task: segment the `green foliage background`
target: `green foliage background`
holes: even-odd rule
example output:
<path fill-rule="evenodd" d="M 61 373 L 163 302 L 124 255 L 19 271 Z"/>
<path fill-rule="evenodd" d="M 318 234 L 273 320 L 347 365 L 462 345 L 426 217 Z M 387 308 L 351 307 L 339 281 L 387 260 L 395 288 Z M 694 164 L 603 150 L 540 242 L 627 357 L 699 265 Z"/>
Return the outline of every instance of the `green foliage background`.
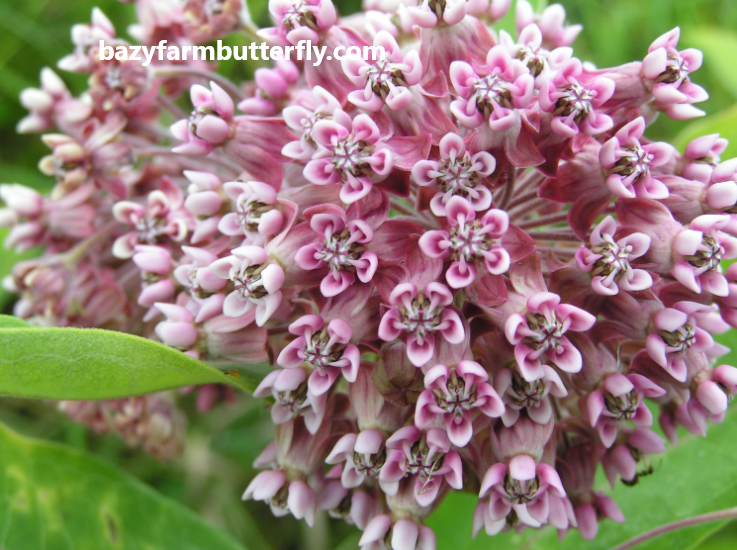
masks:
<path fill-rule="evenodd" d="M 356 537 L 350 529 L 322 518 L 311 531 L 289 518 L 274 520 L 265 505 L 240 502 L 241 493 L 254 474 L 250 464 L 272 437 L 273 429 L 262 404 L 247 397 L 204 416 L 195 413 L 192 401 L 185 401 L 191 423 L 186 456 L 172 464 L 159 464 L 140 452 L 126 448 L 116 437 L 95 437 L 42 402 L 5 398 L 0 401 L 0 421 L 26 435 L 51 440 L 97 455 L 102 461 L 88 462 L 83 456 L 51 446 L 29 443 L 3 431 L 0 435 L 0 511 L 29 503 L 23 499 L 11 502 L 8 491 L 21 488 L 28 457 L 42 457 L 50 465 L 62 460 L 59 470 L 74 492 L 74 468 L 99 477 L 98 481 L 135 493 L 127 500 L 134 509 L 128 523 L 158 521 L 145 513 L 148 506 L 157 511 L 170 505 L 145 500 L 153 497 L 145 487 L 106 469 L 105 463 L 119 467 L 223 529 L 251 550 L 355 548 Z M 585 29 L 576 44 L 576 55 L 604 67 L 642 58 L 652 40 L 678 24 L 682 29 L 682 45 L 702 48 L 706 64 L 693 78 L 708 89 L 712 97 L 701 106 L 708 116 L 692 123 L 659 119 L 648 131 L 651 138 L 675 142 L 680 148 L 694 136 L 718 131 L 732 140 L 731 155 L 737 154 L 737 71 L 733 70 L 737 49 L 737 3 L 733 0 L 561 0 L 571 22 L 582 23 Z M 34 168 L 46 151 L 37 136 L 16 136 L 13 128 L 24 113 L 17 99 L 21 89 L 37 85 L 40 68 L 52 65 L 71 49 L 69 30 L 73 23 L 88 21 L 92 3 L 86 0 L 0 0 L 0 181 L 20 183 L 47 190 L 51 183 Z M 619 487 L 616 493 L 630 522 L 643 530 L 662 522 L 706 510 L 737 505 L 737 418 L 731 415 L 723 427 L 712 428 L 707 442 L 689 437 L 665 457 L 663 469 L 634 488 Z M 520 546 L 515 538 L 479 539 L 467 547 L 473 499 L 453 494 L 450 504 L 443 506 L 431 520 L 439 535 L 440 548 L 493 548 L 505 550 Z M 645 547 L 710 550 L 737 549 L 737 524 L 719 524 L 688 530 Z M 99 0 L 96 4 L 112 19 L 121 35 L 133 20 L 134 7 L 111 0 Z M 616 526 L 606 525 L 599 540 L 590 544 L 570 536 L 559 548 L 605 549 Z M 246 63 L 226 63 L 222 70 L 236 78 L 248 77 L 255 67 Z M 550 532 L 537 541 L 521 543 L 524 548 L 558 548 Z M 265 0 L 250 0 L 254 19 L 266 22 Z M 64 548 L 100 550 L 104 548 L 75 542 L 74 532 L 68 531 Z M 0 252 L 0 276 L 5 275 L 17 258 L 5 251 Z M 359 10 L 359 0 L 335 0 L 342 14 Z M 84 89 L 84 77 L 62 74 L 75 93 Z M 10 514 L 0 513 L 0 534 L 8 533 Z M 161 522 L 160 529 L 180 530 L 179 524 Z M 150 548 L 174 549 L 165 539 Z M 8 308 L 10 298 L 0 293 L 0 307 Z M 737 337 L 731 336 L 724 342 L 737 349 Z M 102 509 L 111 495 L 100 492 Z M 40 510 L 47 504 L 38 492 Z M 513 19 L 509 17 L 502 24 L 510 28 Z M 8 472 L 16 472 L 20 477 L 10 478 Z M 199 524 L 190 533 L 199 533 Z"/>

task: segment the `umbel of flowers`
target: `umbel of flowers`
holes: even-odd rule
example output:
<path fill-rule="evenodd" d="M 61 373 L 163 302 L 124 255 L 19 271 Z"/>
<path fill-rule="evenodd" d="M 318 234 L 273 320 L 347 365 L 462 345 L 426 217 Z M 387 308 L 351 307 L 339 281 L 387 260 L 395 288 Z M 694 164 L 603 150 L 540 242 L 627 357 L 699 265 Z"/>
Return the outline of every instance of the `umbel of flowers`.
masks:
<path fill-rule="evenodd" d="M 388 57 L 374 61 L 281 62 L 256 71 L 254 81 L 230 83 L 205 62 L 99 60 L 97 44 L 129 44 L 99 10 L 71 32 L 75 51 L 60 61 L 60 69 L 88 75 L 89 90 L 75 97 L 52 69 L 43 69 L 40 88 L 25 90 L 20 100 L 29 111 L 18 131 L 40 133 L 49 150 L 39 168 L 57 182 L 47 197 L 19 184 L 2 184 L 0 222 L 11 229 L 5 244 L 18 250 L 42 247 L 42 256 L 18 264 L 3 285 L 18 295 L 16 314 L 41 325 L 103 327 L 152 338 L 213 364 L 269 362 L 274 367 L 254 392 L 269 405 L 277 435 L 256 462 L 261 470 L 243 494 L 311 524 L 319 509 L 359 527 L 364 549 L 434 550 L 436 536 L 423 522 L 453 489 L 478 494 L 473 534 L 545 527 L 595 537 L 600 520 L 625 521 L 616 503 L 593 486 L 599 464 L 611 483 L 633 484 L 665 444 L 653 431 L 654 415 L 671 442 L 680 427 L 705 436 L 708 422 L 720 422 L 737 386 L 737 369 L 719 362 L 727 350 L 713 338 L 737 325 L 737 267 L 721 263 L 737 257 L 737 161 L 719 158 L 728 143 L 714 134 L 695 139 L 683 151 L 646 137 L 648 124 L 661 115 L 683 120 L 703 114 L 694 105 L 708 96 L 691 78 L 702 62 L 700 51 L 680 48 L 678 28 L 656 39 L 640 61 L 599 70 L 575 57 L 571 45 L 581 28 L 568 25 L 558 4 L 536 15 L 525 0 L 516 4 L 516 37 L 492 27 L 509 9 L 510 1 L 365 1 L 365 11 L 341 19 L 330 0 L 270 0 L 273 27 L 257 30 L 240 0 L 135 0 L 139 22 L 128 31 L 136 44 L 198 45 L 234 33 L 248 33 L 280 46 L 308 39 L 324 47 L 382 45 Z M 101 431 L 117 430 L 129 441 L 167 458 L 181 448 L 182 418 L 173 401 L 156 396 L 98 404 L 62 403 L 61 410 Z M 232 396 L 214 385 L 196 389 L 201 410 Z"/>

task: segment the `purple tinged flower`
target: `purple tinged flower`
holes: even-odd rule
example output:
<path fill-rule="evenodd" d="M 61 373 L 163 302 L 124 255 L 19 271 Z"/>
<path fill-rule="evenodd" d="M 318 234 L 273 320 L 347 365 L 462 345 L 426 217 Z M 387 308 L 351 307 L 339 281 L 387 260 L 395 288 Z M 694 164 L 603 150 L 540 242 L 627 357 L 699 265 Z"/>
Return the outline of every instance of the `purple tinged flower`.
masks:
<path fill-rule="evenodd" d="M 175 2 L 161 2 L 161 0 L 151 0 L 161 6 L 154 21 L 161 27 L 160 18 L 171 21 L 171 24 L 183 24 L 185 35 L 197 44 L 206 43 L 238 30 L 243 23 L 243 11 L 245 7 L 245 0 L 220 0 L 213 2 L 206 0 L 188 0 L 183 6 Z"/>
<path fill-rule="evenodd" d="M 272 116 L 279 113 L 282 105 L 288 98 L 291 88 L 299 78 L 299 70 L 293 62 L 285 60 L 277 60 L 274 68 L 261 67 L 254 72 L 254 80 L 257 88 L 254 96 L 244 100 L 238 104 L 238 109 L 248 114 L 260 116 Z"/>
<path fill-rule="evenodd" d="M 161 311 L 166 317 L 166 321 L 159 323 L 156 327 L 156 334 L 163 343 L 169 346 L 184 350 L 192 348 L 195 344 L 199 337 L 192 313 L 182 306 L 164 303 L 156 303 L 155 307 Z"/>
<path fill-rule="evenodd" d="M 488 210 L 492 202 L 492 194 L 484 182 L 496 169 L 496 161 L 492 155 L 485 151 L 469 154 L 461 135 L 451 133 L 445 135 L 439 142 L 439 158 L 435 160 L 419 160 L 412 169 L 412 177 L 417 184 L 423 187 L 433 187 L 437 192 L 430 202 L 431 211 L 438 217 L 446 216 L 446 206 L 452 197 L 459 196 L 465 198 L 477 212 Z"/>
<path fill-rule="evenodd" d="M 304 169 L 304 176 L 316 185 L 341 184 L 340 198 L 347 205 L 367 196 L 375 183 L 387 177 L 393 168 L 394 163 L 392 151 L 382 143 L 386 140 L 376 123 L 367 115 L 361 113 L 353 119 L 342 110 L 336 110 L 331 120 L 323 119 L 316 121 L 310 135 L 316 143 L 317 149 Z"/>
<path fill-rule="evenodd" d="M 601 459 L 604 471 L 611 486 L 614 487 L 618 476 L 627 481 L 632 481 L 637 477 L 638 462 L 642 462 L 646 455 L 665 452 L 664 440 L 647 428 L 639 427 L 637 428 L 624 430 L 620 433 L 619 440 L 616 444 L 608 449 Z"/>
<path fill-rule="evenodd" d="M 537 99 L 541 110 L 552 115 L 551 130 L 560 137 L 582 139 L 580 135 L 591 136 L 606 132 L 614 125 L 611 117 L 601 112 L 602 106 L 612 97 L 615 87 L 614 81 L 606 77 L 598 77 L 583 83 L 584 69 L 580 60 L 573 58 L 564 64 L 552 79 L 543 84 Z"/>
<path fill-rule="evenodd" d="M 467 0 L 452 0 L 441 3 L 431 0 L 419 0 L 416 6 L 409 6 L 406 8 L 409 19 L 413 24 L 423 28 L 432 28 L 437 26 L 448 25 L 454 25 L 463 20 L 467 13 L 467 6 L 470 4 L 480 4 L 480 2 L 467 2 Z"/>
<path fill-rule="evenodd" d="M 676 47 L 680 36 L 680 28 L 675 28 L 657 39 L 652 43 L 642 64 L 642 75 L 651 83 L 656 105 L 672 118 L 680 120 L 703 115 L 702 111 L 690 105 L 708 99 L 708 95 L 704 89 L 690 81 L 689 75 L 701 66 L 703 58 L 701 51 L 690 48 L 679 52 Z"/>
<path fill-rule="evenodd" d="M 699 326 L 700 321 L 709 324 L 709 316 L 716 314 L 712 307 L 692 302 L 677 302 L 673 307 L 664 308 L 654 315 L 652 322 L 652 332 L 647 336 L 646 343 L 647 352 L 652 359 L 670 375 L 680 382 L 685 382 L 688 377 L 689 371 L 688 366 L 692 355 L 710 350 L 714 344 L 712 337 L 707 330 Z"/>
<path fill-rule="evenodd" d="M 100 9 L 95 7 L 92 11 L 91 24 L 77 24 L 72 27 L 71 37 L 75 47 L 74 53 L 66 56 L 58 62 L 58 67 L 63 70 L 80 73 L 89 73 L 100 56 L 98 50 L 99 42 L 103 41 L 109 44 L 115 37 L 115 28 L 109 19 Z"/>
<path fill-rule="evenodd" d="M 544 45 L 550 49 L 569 46 L 574 42 L 583 27 L 579 25 L 566 25 L 566 14 L 562 5 L 554 4 L 546 7 L 540 15 L 536 14 L 530 3 L 526 0 L 519 0 L 516 7 L 515 22 L 518 33 L 522 33 L 529 25 L 535 23 L 540 29 L 543 37 Z"/>
<path fill-rule="evenodd" d="M 494 521 L 505 519 L 512 510 L 520 522 L 533 527 L 538 527 L 547 522 L 550 510 L 549 495 L 564 498 L 566 494 L 558 474 L 553 466 L 543 463 L 537 463 L 533 457 L 525 454 L 518 454 L 507 461 L 497 463 L 490 467 L 483 477 L 480 490 L 480 498 L 489 497 L 489 516 Z"/>
<path fill-rule="evenodd" d="M 133 256 L 136 245 L 141 244 L 155 245 L 170 240 L 177 242 L 183 241 L 188 232 L 187 218 L 183 214 L 181 209 L 183 201 L 180 190 L 169 180 L 163 180 L 161 189 L 149 192 L 145 206 L 134 201 L 120 201 L 113 206 L 113 214 L 118 221 L 131 226 L 132 230 L 118 238 L 113 245 L 112 252 L 117 258 L 127 259 Z"/>
<path fill-rule="evenodd" d="M 520 30 L 517 42 L 505 31 L 500 31 L 499 43 L 505 47 L 513 58 L 520 59 L 527 67 L 531 74 L 535 79 L 536 88 L 540 88 L 542 84 L 554 76 L 564 63 L 572 57 L 573 51 L 570 47 L 562 46 L 549 50 L 542 45 L 543 37 L 541 29 L 535 24 L 530 24 Z"/>
<path fill-rule="evenodd" d="M 625 198 L 635 198 L 664 199 L 668 197 L 669 191 L 665 184 L 652 174 L 652 169 L 663 166 L 671 160 L 675 152 L 674 148 L 669 144 L 661 142 L 642 144 L 642 139 L 646 125 L 644 117 L 639 117 L 618 130 L 616 134 L 602 146 L 599 156 L 601 165 L 609 174 L 607 178 L 607 186 L 614 195 Z"/>
<path fill-rule="evenodd" d="M 341 373 L 350 382 L 355 382 L 360 363 L 360 353 L 357 347 L 351 343 L 352 331 L 350 324 L 341 319 L 332 319 L 327 325 L 324 319 L 317 315 L 306 315 L 289 325 L 289 332 L 298 337 L 284 348 L 277 358 L 277 364 L 285 368 L 296 368 L 306 363 L 313 368 L 308 384 L 309 392 L 317 396 L 326 393 L 332 386 Z"/>
<path fill-rule="evenodd" d="M 173 152 L 194 156 L 205 156 L 232 137 L 233 132 L 232 125 L 235 106 L 230 96 L 219 86 L 215 82 L 210 82 L 210 90 L 198 84 L 192 86 L 190 91 L 191 101 L 194 107 L 189 119 L 180 120 L 170 127 L 173 136 L 184 143 L 173 148 Z"/>
<path fill-rule="evenodd" d="M 549 292 L 539 292 L 527 298 L 525 314 L 515 313 L 508 318 L 505 325 L 505 333 L 509 342 L 515 346 L 514 353 L 520 373 L 525 380 L 532 382 L 544 377 L 543 360 L 549 360 L 565 372 L 572 373 L 580 372 L 582 365 L 582 356 L 565 335 L 567 331 L 578 332 L 586 332 L 594 325 L 596 318 L 589 313 L 577 307 L 562 303 L 559 296 Z"/>
<path fill-rule="evenodd" d="M 689 142 L 684 151 L 684 159 L 687 163 L 683 168 L 683 176 L 688 179 L 700 181 L 705 184 L 710 182 L 714 169 L 721 161 L 720 156 L 726 149 L 728 145 L 728 140 L 719 136 L 719 134 L 709 134 L 711 135 L 702 136 Z"/>
<path fill-rule="evenodd" d="M 46 67 L 40 73 L 41 88 L 27 88 L 22 91 L 19 98 L 21 105 L 31 112 L 19 122 L 16 128 L 18 133 L 33 133 L 45 131 L 55 127 L 67 132 L 84 122 L 92 112 L 92 106 L 83 100 L 72 98 L 65 84 L 54 71 Z"/>
<path fill-rule="evenodd" d="M 322 238 L 322 242 L 314 242 L 301 247 L 295 257 L 295 261 L 300 268 L 307 270 L 320 270 L 327 271 L 320 284 L 321 293 L 326 297 L 336 296 L 353 284 L 357 278 L 364 283 L 370 282 L 376 271 L 379 262 L 376 253 L 366 250 L 366 246 L 373 240 L 374 232 L 371 226 L 361 219 L 348 219 L 344 209 L 329 204 L 306 210 L 305 216 L 314 232 Z"/>
<path fill-rule="evenodd" d="M 327 511 L 329 516 L 336 519 L 342 519 L 349 524 L 356 525 L 359 529 L 364 530 L 371 519 L 376 516 L 380 508 L 374 494 L 361 490 L 350 490 L 345 488 L 339 480 L 328 481 L 328 483 L 318 496 L 318 508 Z"/>
<path fill-rule="evenodd" d="M 304 519 L 308 525 L 312 527 L 317 506 L 317 497 L 314 491 L 305 481 L 299 480 L 289 481 L 283 472 L 279 470 L 267 470 L 259 473 L 251 482 L 244 493 L 242 499 L 249 500 L 263 501 L 269 504 L 273 514 L 277 517 L 282 517 L 290 513 L 297 519 Z"/>
<path fill-rule="evenodd" d="M 702 427 L 700 431 L 705 432 L 706 419 L 716 423 L 722 423 L 728 406 L 737 389 L 737 368 L 727 365 L 721 365 L 711 370 L 703 371 L 696 377 L 702 379 L 695 383 L 694 399 L 689 400 L 689 412 L 693 422 Z"/>
<path fill-rule="evenodd" d="M 652 415 L 643 398 L 656 398 L 665 395 L 666 391 L 655 384 L 644 376 L 637 374 L 626 375 L 615 373 L 605 377 L 600 390 L 591 393 L 587 398 L 586 403 L 588 418 L 591 425 L 596 428 L 603 443 L 607 447 L 611 447 L 616 440 L 619 422 L 628 420 L 637 426 L 648 427 L 652 425 L 653 419 Z"/>
<path fill-rule="evenodd" d="M 426 389 L 420 394 L 415 414 L 415 425 L 422 429 L 430 427 L 438 418 L 443 420 L 450 442 L 457 447 L 465 447 L 470 441 L 474 431 L 473 424 L 477 411 L 489 418 L 499 418 L 505 411 L 503 402 L 492 386 L 488 383 L 489 375 L 477 362 L 465 360 L 460 362 L 453 368 L 440 364 L 429 369 L 424 380 Z"/>
<path fill-rule="evenodd" d="M 260 37 L 272 44 L 283 46 L 295 45 L 304 40 L 313 44 L 319 44 L 324 33 L 336 23 L 337 15 L 335 8 L 331 0 L 270 0 L 268 8 L 271 15 L 277 26 L 261 29 L 258 33 Z"/>
<path fill-rule="evenodd" d="M 281 266 L 275 263 L 269 263 L 269 257 L 263 248 L 257 246 L 247 245 L 231 250 L 232 255 L 218 260 L 212 263 L 209 268 L 218 277 L 231 280 L 235 287 L 227 296 L 223 304 L 223 313 L 230 317 L 239 317 L 255 309 L 255 318 L 258 326 L 262 326 L 270 318 L 280 305 L 282 300 L 281 288 L 284 281 L 284 272 Z"/>
<path fill-rule="evenodd" d="M 423 72 L 418 52 L 414 49 L 404 55 L 395 38 L 386 31 L 379 31 L 374 38 L 372 46 L 384 49 L 385 56 L 375 61 L 370 62 L 361 58 L 345 58 L 341 60 L 343 71 L 353 84 L 364 88 L 348 93 L 348 100 L 359 108 L 372 112 L 380 111 L 385 103 L 391 110 L 404 110 L 414 98 L 408 87 L 418 84 Z"/>
<path fill-rule="evenodd" d="M 174 283 L 169 276 L 173 267 L 171 255 L 167 250 L 159 246 L 145 245 L 137 245 L 132 260 L 142 272 L 142 290 L 136 303 L 144 307 L 151 307 L 157 302 L 166 302 L 171 301 L 175 294 L 176 288 Z"/>
<path fill-rule="evenodd" d="M 411 519 L 403 518 L 394 522 L 390 516 L 382 514 L 374 517 L 367 525 L 359 542 L 362 550 L 436 550 L 436 539 L 432 529 L 424 525 L 419 525 Z"/>
<path fill-rule="evenodd" d="M 477 265 L 482 265 L 489 274 L 500 275 L 509 270 L 510 260 L 509 254 L 500 243 L 509 226 L 509 219 L 507 213 L 498 209 L 491 209 L 476 221 L 476 213 L 471 204 L 463 198 L 455 196 L 450 198 L 446 206 L 446 218 L 450 226 L 449 230 L 431 230 L 424 233 L 419 241 L 423 253 L 432 258 L 451 258 L 452 262 L 446 273 L 446 279 L 450 287 L 456 289 L 467 287 L 475 281 L 477 276 Z"/>
<path fill-rule="evenodd" d="M 391 293 L 389 299 L 389 308 L 382 318 L 379 328 L 379 337 L 385 341 L 392 341 L 405 334 L 407 346 L 407 356 L 415 366 L 420 367 L 429 361 L 433 354 L 437 332 L 450 344 L 458 344 L 463 341 L 465 333 L 461 320 L 457 312 L 449 307 L 453 301 L 453 296 L 446 286 L 436 282 L 430 282 L 422 290 L 413 283 L 399 283 Z"/>
<path fill-rule="evenodd" d="M 547 425 L 553 414 L 553 408 L 549 396 L 560 398 L 566 397 L 568 392 L 561 378 L 553 368 L 547 365 L 542 365 L 543 376 L 535 381 L 529 382 L 520 376 L 516 370 L 502 369 L 494 375 L 494 387 L 498 395 L 502 398 L 505 408 L 502 418 L 503 424 L 508 427 L 514 425 L 520 417 L 521 411 L 527 411 L 527 417 L 538 424 Z"/>
<path fill-rule="evenodd" d="M 271 397 L 275 400 L 270 409 L 272 421 L 278 426 L 300 416 L 304 419 L 305 426 L 311 434 L 315 434 L 322 423 L 326 412 L 327 393 L 316 395 L 307 391 L 308 372 L 302 368 L 290 368 L 288 369 L 277 369 L 269 373 L 254 391 L 253 395 L 257 398 Z"/>
<path fill-rule="evenodd" d="M 507 50 L 502 46 L 495 46 L 489 51 L 483 76 L 478 74 L 471 65 L 463 61 L 453 62 L 450 67 L 450 79 L 459 97 L 451 102 L 450 109 L 461 125 L 471 129 L 479 127 L 486 121 L 494 132 L 504 132 L 519 124 L 519 115 L 516 110 L 528 108 L 533 98 L 534 90 L 534 78 L 522 61 L 512 58 Z"/>
<path fill-rule="evenodd" d="M 224 235 L 237 236 L 244 235 L 247 239 L 249 244 L 263 246 L 268 238 L 273 236 L 280 232 L 284 225 L 285 219 L 284 215 L 278 208 L 277 190 L 270 185 L 262 182 L 252 181 L 226 182 L 223 187 L 226 195 L 234 202 L 235 211 L 224 215 L 218 224 L 218 228 Z"/>
<path fill-rule="evenodd" d="M 383 436 L 379 430 L 373 429 L 366 429 L 357 434 L 350 433 L 341 437 L 330 452 L 326 459 L 326 463 L 331 465 L 345 463 L 342 468 L 341 482 L 344 488 L 351 489 L 361 486 L 367 478 L 378 481 L 380 472 L 386 461 L 387 454 Z"/>
<path fill-rule="evenodd" d="M 676 260 L 672 273 L 673 277 L 690 290 L 698 294 L 705 290 L 717 296 L 726 296 L 729 292 L 727 279 L 721 272 L 720 260 L 737 258 L 737 239 L 723 231 L 730 222 L 730 217 L 726 215 L 704 215 L 696 218 L 682 231 L 674 238 L 673 249 Z"/>
<path fill-rule="evenodd" d="M 646 253 L 650 245 L 651 238 L 643 233 L 631 233 L 615 241 L 618 225 L 612 216 L 607 216 L 596 227 L 592 232 L 589 241 L 589 246 L 582 246 L 576 253 L 575 259 L 579 269 L 592 274 L 591 286 L 596 293 L 605 296 L 613 296 L 618 294 L 620 288 L 626 291 L 640 291 L 650 288 L 653 282 L 652 277 L 646 270 L 631 267 L 631 261 L 641 257 Z"/>
<path fill-rule="evenodd" d="M 459 454 L 450 448 L 451 443 L 445 429 L 431 428 L 425 431 L 413 426 L 402 427 L 385 442 L 388 452 L 386 461 L 380 472 L 379 478 L 383 490 L 390 495 L 396 494 L 399 489 L 399 482 L 409 476 L 413 479 L 413 493 L 417 503 L 423 507 L 430 506 L 438 495 L 444 479 L 451 488 L 462 489 L 462 462 Z"/>
<path fill-rule="evenodd" d="M 288 143 L 282 150 L 282 154 L 296 160 L 306 162 L 311 159 L 317 148 L 317 144 L 312 134 L 317 121 L 324 119 L 331 120 L 334 113 L 341 109 L 341 104 L 333 95 L 320 86 L 315 86 L 307 96 L 300 103 L 287 106 L 283 111 L 284 120 L 289 128 L 298 136 L 299 140 Z"/>
<path fill-rule="evenodd" d="M 200 307 L 196 317 L 196 322 L 202 322 L 222 313 L 225 296 L 220 292 L 226 286 L 227 282 L 213 273 L 209 266 L 218 259 L 215 254 L 205 249 L 183 246 L 182 251 L 187 255 L 181 261 L 179 266 L 174 270 L 174 277 L 190 296 Z"/>

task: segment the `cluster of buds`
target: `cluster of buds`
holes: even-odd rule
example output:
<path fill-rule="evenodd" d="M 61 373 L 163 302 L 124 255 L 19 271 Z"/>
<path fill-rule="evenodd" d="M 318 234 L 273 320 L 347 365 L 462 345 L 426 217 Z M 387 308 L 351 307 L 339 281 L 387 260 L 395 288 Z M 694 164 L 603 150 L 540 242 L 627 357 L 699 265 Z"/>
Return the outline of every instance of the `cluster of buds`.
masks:
<path fill-rule="evenodd" d="M 723 269 L 722 261 L 737 258 L 737 160 L 720 160 L 727 142 L 714 134 L 693 140 L 683 152 L 644 136 L 654 117 L 693 118 L 707 93 L 690 79 L 702 61 L 698 50 L 678 50 L 678 28 L 655 40 L 641 62 L 595 70 L 574 56 L 571 45 L 580 30 L 557 4 L 536 15 L 526 0 L 517 2 L 517 37 L 491 27 L 510 8 L 510 0 L 367 2 L 365 12 L 341 19 L 330 0 L 270 0 L 274 25 L 257 33 L 274 45 L 383 46 L 387 57 L 373 61 L 280 61 L 275 68 L 258 70 L 254 83 L 233 83 L 199 62 L 99 60 L 96 43 L 127 45 L 101 11 L 73 30 L 74 52 L 59 67 L 89 76 L 90 92 L 75 99 L 50 68 L 43 71 L 41 89 L 24 91 L 22 101 L 30 111 L 18 130 L 40 132 L 52 152 L 40 165 L 58 183 L 48 197 L 20 185 L 0 185 L 0 223 L 11 228 L 6 244 L 21 249 L 43 246 L 43 256 L 17 265 L 4 286 L 19 295 L 15 314 L 42 325 L 107 327 L 154 339 L 211 364 L 268 363 L 274 366 L 253 394 L 268 401 L 277 436 L 255 464 L 262 469 L 243 497 L 266 502 L 276 515 L 290 514 L 311 524 L 319 509 L 360 528 L 363 549 L 434 550 L 436 537 L 424 521 L 452 489 L 478 493 L 473 534 L 544 527 L 595 537 L 600 520 L 625 521 L 614 500 L 593 487 L 599 464 L 611 483 L 632 484 L 666 443 L 651 430 L 656 419 L 672 441 L 679 427 L 706 436 L 707 421 L 720 422 L 737 387 L 737 370 L 718 361 L 728 351 L 712 337 L 737 326 L 737 266 Z M 142 45 L 201 43 L 231 33 L 254 31 L 242 0 L 134 0 L 140 17 L 132 32 Z M 167 449 L 179 422 L 150 410 L 148 398 L 107 404 L 64 403 L 63 410 L 100 430 L 117 429 L 129 440 Z M 227 394 L 210 385 L 197 391 L 204 410 Z"/>

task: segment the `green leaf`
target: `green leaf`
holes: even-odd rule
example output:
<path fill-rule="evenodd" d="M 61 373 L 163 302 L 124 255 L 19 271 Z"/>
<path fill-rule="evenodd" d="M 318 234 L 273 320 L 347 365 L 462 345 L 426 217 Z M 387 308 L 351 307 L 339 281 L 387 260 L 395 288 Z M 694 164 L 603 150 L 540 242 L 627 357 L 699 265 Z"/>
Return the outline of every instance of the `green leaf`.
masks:
<path fill-rule="evenodd" d="M 592 541 L 584 541 L 577 532 L 572 532 L 560 543 L 556 542 L 556 532 L 551 528 L 519 534 L 505 534 L 489 538 L 482 531 L 474 541 L 470 537 L 473 511 L 478 497 L 465 493 L 451 492 L 437 511 L 429 518 L 428 523 L 435 531 L 438 541 L 438 548 L 452 548 L 456 550 L 488 549 L 501 550 L 581 550 L 607 550 L 637 535 L 670 522 L 737 505 L 737 446 L 733 445 L 737 438 L 737 414 L 733 408 L 722 425 L 710 425 L 707 438 L 686 436 L 664 453 L 653 460 L 655 474 L 642 478 L 633 488 L 620 484 L 612 491 L 602 486 L 617 502 L 628 520 L 622 525 L 606 520 L 600 524 L 598 536 Z M 637 546 L 637 550 L 656 550 L 665 548 L 693 549 L 707 537 L 722 528 L 728 522 L 723 521 L 702 524 L 672 532 Z"/>
<path fill-rule="evenodd" d="M 729 158 L 737 153 L 737 105 L 734 105 L 725 111 L 696 120 L 687 125 L 674 139 L 674 144 L 682 151 L 689 142 L 693 139 L 701 136 L 715 133 L 719 133 L 722 137 L 728 139 L 730 143 L 722 158 L 725 159 Z"/>
<path fill-rule="evenodd" d="M 239 377 L 226 374 L 177 350 L 147 339 L 119 332 L 94 329 L 19 327 L 16 320 L 0 315 L 0 370 L 0 395 L 59 400 L 111 399 L 143 394 L 186 386 L 213 383 L 227 384 L 242 389 L 252 389 L 250 380 L 241 381 Z"/>
<path fill-rule="evenodd" d="M 209 525 L 190 510 L 162 496 L 138 480 L 90 455 L 59 445 L 25 438 L 0 425 L 0 506 L 0 549 L 13 550 L 245 550 L 226 534 Z"/>
<path fill-rule="evenodd" d="M 737 74 L 734 70 L 734 55 L 737 50 L 737 33 L 727 28 L 711 27 L 685 27 L 683 31 L 683 44 L 688 44 L 689 47 L 694 47 L 702 51 L 704 55 L 704 68 L 710 72 L 717 81 L 724 85 L 725 89 L 737 99 Z"/>

